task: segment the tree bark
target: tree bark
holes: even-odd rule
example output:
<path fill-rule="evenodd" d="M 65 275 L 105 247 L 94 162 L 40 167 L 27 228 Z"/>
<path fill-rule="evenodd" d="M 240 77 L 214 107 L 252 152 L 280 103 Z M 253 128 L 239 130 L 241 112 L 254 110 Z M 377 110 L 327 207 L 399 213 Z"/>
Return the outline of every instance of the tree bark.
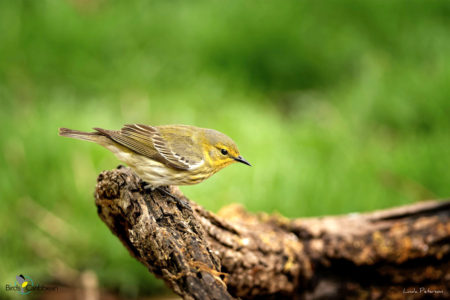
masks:
<path fill-rule="evenodd" d="M 176 187 L 170 187 L 170 192 L 189 203 L 192 210 L 183 206 L 164 193 L 143 189 L 143 182 L 129 169 L 121 166 L 117 169 L 103 172 L 99 175 L 95 196 L 99 216 L 135 258 L 143 264 L 158 277 L 163 279 L 174 292 L 186 299 L 227 299 L 242 298 L 287 299 L 393 299 L 450 298 L 450 201 L 430 201 L 377 212 L 313 218 L 288 219 L 279 215 L 251 214 L 238 205 L 231 205 L 224 208 L 216 215 L 184 197 Z"/>

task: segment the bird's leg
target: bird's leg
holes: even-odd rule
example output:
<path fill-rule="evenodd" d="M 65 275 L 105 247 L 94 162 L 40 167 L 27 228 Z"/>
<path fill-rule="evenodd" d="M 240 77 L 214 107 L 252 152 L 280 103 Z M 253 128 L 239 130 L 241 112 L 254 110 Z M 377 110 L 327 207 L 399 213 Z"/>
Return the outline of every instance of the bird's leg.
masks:
<path fill-rule="evenodd" d="M 162 187 L 157 187 L 156 189 L 161 192 L 165 194 L 170 197 L 183 207 L 191 211 L 192 211 L 192 209 L 187 201 L 185 201 L 177 197 L 171 193 L 167 190 Z"/>
<path fill-rule="evenodd" d="M 145 190 L 149 190 L 152 191 L 157 190 L 173 199 L 173 200 L 179 204 L 183 207 L 187 209 L 192 211 L 192 209 L 187 201 L 185 201 L 177 197 L 171 193 L 167 190 L 162 187 L 155 187 L 150 184 L 143 182 L 143 187 Z"/>
<path fill-rule="evenodd" d="M 156 189 L 154 187 L 149 184 L 146 184 L 144 181 L 144 186 L 142 187 L 146 190 L 150 190 L 153 191 Z"/>

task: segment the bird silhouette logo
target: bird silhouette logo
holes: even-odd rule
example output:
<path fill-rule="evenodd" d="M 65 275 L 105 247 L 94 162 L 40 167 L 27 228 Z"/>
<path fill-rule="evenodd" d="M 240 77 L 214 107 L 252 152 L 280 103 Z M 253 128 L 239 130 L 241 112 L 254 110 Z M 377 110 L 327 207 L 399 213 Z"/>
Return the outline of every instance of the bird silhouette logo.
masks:
<path fill-rule="evenodd" d="M 20 294 L 25 295 L 30 293 L 32 291 L 29 289 L 27 289 L 27 286 L 31 287 L 34 285 L 32 280 L 29 276 L 25 276 L 21 274 L 17 276 L 16 277 L 16 286 L 17 284 L 20 288 L 20 291 L 18 291 Z"/>

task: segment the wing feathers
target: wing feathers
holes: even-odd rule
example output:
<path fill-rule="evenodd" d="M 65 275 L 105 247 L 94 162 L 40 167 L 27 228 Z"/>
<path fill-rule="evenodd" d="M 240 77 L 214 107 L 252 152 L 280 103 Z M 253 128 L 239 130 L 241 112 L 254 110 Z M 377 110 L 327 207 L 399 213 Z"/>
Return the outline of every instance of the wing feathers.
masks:
<path fill-rule="evenodd" d="M 138 136 L 135 137 L 129 134 L 122 131 L 123 130 L 117 131 L 107 130 L 99 128 L 93 128 L 103 134 L 107 136 L 116 142 L 124 146 L 137 153 L 158 161 L 165 162 L 162 156 L 158 155 L 158 151 L 152 146 L 151 140 L 148 140 L 144 137 Z"/>
<path fill-rule="evenodd" d="M 186 135 L 188 132 L 184 131 L 179 140 L 173 132 L 166 137 L 171 137 L 171 139 L 164 138 L 158 128 L 140 124 L 127 124 L 119 131 L 114 131 L 97 128 L 94 129 L 107 137 L 137 153 L 169 165 L 175 168 L 186 170 L 200 166 L 203 162 L 201 150 L 196 148 L 191 136 Z M 185 158 L 181 153 L 189 154 L 189 158 Z"/>

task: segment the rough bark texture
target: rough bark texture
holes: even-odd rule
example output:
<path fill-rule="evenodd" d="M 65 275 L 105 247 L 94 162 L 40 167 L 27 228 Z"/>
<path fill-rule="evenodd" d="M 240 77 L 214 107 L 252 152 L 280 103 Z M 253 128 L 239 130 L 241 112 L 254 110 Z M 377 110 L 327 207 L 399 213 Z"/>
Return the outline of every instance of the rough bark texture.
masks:
<path fill-rule="evenodd" d="M 191 204 L 192 211 L 182 206 L 163 193 L 143 189 L 141 180 L 128 167 L 100 173 L 95 196 L 99 215 L 115 235 L 119 238 L 130 253 L 178 294 L 186 299 L 280 298 L 285 299 L 394 299 L 450 298 L 450 201 L 432 201 L 371 213 L 290 220 L 278 215 L 249 214 L 241 206 L 233 205 L 224 208 L 217 215 L 207 211 L 184 197 L 177 188 L 171 188 L 171 192 Z"/>

